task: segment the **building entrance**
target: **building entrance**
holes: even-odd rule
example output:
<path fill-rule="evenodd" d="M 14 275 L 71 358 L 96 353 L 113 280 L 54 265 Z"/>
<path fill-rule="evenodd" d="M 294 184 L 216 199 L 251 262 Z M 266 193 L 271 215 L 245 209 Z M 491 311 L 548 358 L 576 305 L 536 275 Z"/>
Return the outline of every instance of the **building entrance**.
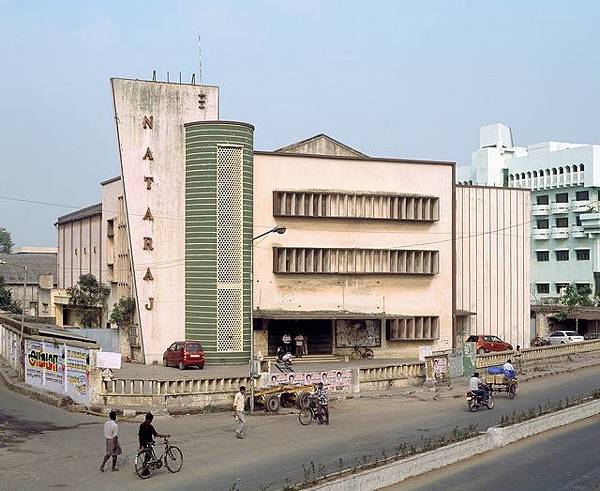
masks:
<path fill-rule="evenodd" d="M 283 345 L 282 338 L 285 333 L 289 334 L 292 339 L 291 349 L 295 352 L 293 339 L 299 332 L 303 335 L 307 344 L 308 355 L 317 354 L 332 354 L 332 320 L 328 319 L 294 320 L 268 320 L 268 351 L 269 355 L 275 355 L 278 347 Z"/>

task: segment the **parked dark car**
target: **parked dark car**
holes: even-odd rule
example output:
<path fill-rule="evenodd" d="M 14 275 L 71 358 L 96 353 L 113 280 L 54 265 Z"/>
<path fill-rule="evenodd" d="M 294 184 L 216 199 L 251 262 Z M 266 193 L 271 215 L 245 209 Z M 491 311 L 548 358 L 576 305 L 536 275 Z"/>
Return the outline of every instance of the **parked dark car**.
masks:
<path fill-rule="evenodd" d="M 199 341 L 179 341 L 172 344 L 163 354 L 163 364 L 165 367 L 170 366 L 176 366 L 183 370 L 187 367 L 192 366 L 196 366 L 201 369 L 204 368 L 205 362 L 205 353 Z"/>
<path fill-rule="evenodd" d="M 512 345 L 503 341 L 499 337 L 492 335 L 470 335 L 466 342 L 472 342 L 476 343 L 476 352 L 480 354 L 491 352 L 497 352 L 513 350 Z"/>

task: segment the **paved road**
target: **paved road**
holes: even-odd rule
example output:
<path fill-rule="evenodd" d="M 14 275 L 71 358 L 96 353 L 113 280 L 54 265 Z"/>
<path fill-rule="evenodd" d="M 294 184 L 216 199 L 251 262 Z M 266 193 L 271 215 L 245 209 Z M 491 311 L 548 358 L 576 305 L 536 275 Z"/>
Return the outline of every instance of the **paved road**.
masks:
<path fill-rule="evenodd" d="M 345 465 L 352 465 L 355 458 L 370 454 L 376 456 L 385 450 L 388 455 L 402 442 L 419 439 L 424 435 L 447 433 L 454 427 L 475 423 L 483 429 L 498 423 L 501 414 L 512 410 L 529 408 L 547 400 L 588 393 L 600 384 L 600 366 L 568 374 L 549 377 L 523 384 L 515 401 L 498 396 L 495 409 L 469 413 L 462 398 L 427 401 L 399 398 L 365 398 L 332 404 L 332 426 L 300 426 L 296 415 L 258 416 L 249 419 L 248 437 L 242 441 L 234 438 L 232 415 L 222 413 L 199 416 L 163 417 L 155 419 L 158 431 L 173 433 L 173 441 L 184 450 L 186 462 L 183 471 L 175 476 L 163 472 L 143 483 L 132 475 L 132 464 L 136 449 L 137 423 L 120 422 L 120 439 L 124 448 L 121 472 L 100 474 L 98 468 L 103 450 L 102 423 L 97 418 L 67 413 L 11 393 L 0 387 L 0 415 L 10 427 L 16 420 L 26 425 L 30 422 L 46 422 L 63 428 L 41 434 L 25 434 L 21 443 L 9 442 L 9 446 L 0 450 L 0 461 L 3 469 L 1 485 L 12 490 L 57 487 L 69 489 L 192 489 L 229 490 L 237 483 L 238 490 L 255 490 L 266 484 L 271 489 L 280 489 L 287 476 L 292 482 L 303 478 L 303 465 L 312 461 L 332 469 L 341 457 Z"/>
<path fill-rule="evenodd" d="M 600 471 L 596 449 L 600 440 L 600 415 L 592 418 L 521 441 L 504 448 L 404 482 L 385 489 L 408 491 L 463 491 L 487 489 L 497 491 L 537 491 L 541 489 L 552 491 L 587 491 L 600 489 Z"/>

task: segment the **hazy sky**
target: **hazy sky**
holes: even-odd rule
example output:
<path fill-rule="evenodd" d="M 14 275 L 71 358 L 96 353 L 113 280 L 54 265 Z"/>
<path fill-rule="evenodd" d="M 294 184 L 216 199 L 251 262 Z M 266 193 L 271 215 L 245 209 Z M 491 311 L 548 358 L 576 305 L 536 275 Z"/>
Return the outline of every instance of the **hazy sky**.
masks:
<path fill-rule="evenodd" d="M 371 155 L 455 160 L 460 166 L 470 163 L 470 153 L 478 144 L 478 127 L 498 121 L 511 125 L 518 145 L 547 140 L 599 143 L 600 2 L 514 1 L 282 1 L 129 1 L 0 1 L 0 196 L 67 205 L 60 207 L 0 199 L 0 225 L 10 230 L 17 245 L 56 245 L 55 219 L 75 208 L 99 202 L 99 181 L 118 174 L 117 150 L 109 84 L 109 77 L 149 78 L 154 68 L 162 81 L 169 70 L 173 80 L 181 70 L 186 81 L 198 66 L 197 35 L 202 34 L 203 82 L 221 86 L 221 118 L 248 121 L 256 125 L 256 148 L 269 150 L 322 131 Z"/>

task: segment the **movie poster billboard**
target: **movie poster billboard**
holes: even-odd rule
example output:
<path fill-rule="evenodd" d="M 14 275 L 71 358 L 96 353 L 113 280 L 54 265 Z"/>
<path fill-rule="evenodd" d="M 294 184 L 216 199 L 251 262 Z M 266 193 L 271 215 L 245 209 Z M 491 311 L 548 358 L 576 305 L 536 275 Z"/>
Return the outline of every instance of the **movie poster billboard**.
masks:
<path fill-rule="evenodd" d="M 60 344 L 55 344 L 34 340 L 26 340 L 25 357 L 25 380 L 27 384 L 55 392 L 60 393 L 64 393 L 64 345 Z"/>
<path fill-rule="evenodd" d="M 85 404 L 89 403 L 89 377 L 90 369 L 89 350 L 62 344 L 56 344 L 33 340 L 27 340 L 25 346 L 25 380 L 27 384 L 38 387 L 60 394 L 68 395 L 77 403 Z"/>
<path fill-rule="evenodd" d="M 75 402 L 86 404 L 89 402 L 89 373 L 90 359 L 89 350 L 81 348 L 66 346 L 66 354 L 65 358 L 66 370 L 66 394 L 70 396 Z"/>
<path fill-rule="evenodd" d="M 365 347 L 381 347 L 381 321 L 377 319 L 360 320 L 352 319 L 335 320 L 335 339 L 337 348 L 352 348 L 356 346 Z"/>
<path fill-rule="evenodd" d="M 270 374 L 269 379 L 269 386 L 285 385 L 312 386 L 322 382 L 325 388 L 331 391 L 339 391 L 350 388 L 352 384 L 352 374 L 351 370 L 345 370 L 335 370 L 311 372 L 295 372 Z"/>

